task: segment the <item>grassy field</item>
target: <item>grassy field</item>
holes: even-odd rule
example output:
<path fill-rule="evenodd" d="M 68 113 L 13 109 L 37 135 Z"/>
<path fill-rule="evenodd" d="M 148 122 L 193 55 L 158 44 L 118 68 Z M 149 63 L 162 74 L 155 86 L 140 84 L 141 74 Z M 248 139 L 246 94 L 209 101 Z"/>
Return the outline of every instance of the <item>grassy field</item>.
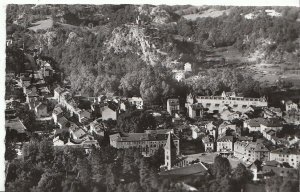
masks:
<path fill-rule="evenodd" d="M 35 22 L 36 23 L 32 23 L 32 25 L 34 25 L 34 26 L 27 28 L 36 32 L 37 30 L 41 29 L 45 30 L 52 27 L 53 26 L 53 22 L 52 18 L 48 18 L 48 19 Z"/>
<path fill-rule="evenodd" d="M 224 14 L 228 15 L 230 11 L 229 9 L 227 10 L 219 10 L 213 9 L 209 9 L 207 10 L 199 13 L 186 15 L 182 16 L 186 19 L 191 20 L 196 20 L 197 18 L 210 17 L 214 17 L 212 18 L 222 16 Z"/>

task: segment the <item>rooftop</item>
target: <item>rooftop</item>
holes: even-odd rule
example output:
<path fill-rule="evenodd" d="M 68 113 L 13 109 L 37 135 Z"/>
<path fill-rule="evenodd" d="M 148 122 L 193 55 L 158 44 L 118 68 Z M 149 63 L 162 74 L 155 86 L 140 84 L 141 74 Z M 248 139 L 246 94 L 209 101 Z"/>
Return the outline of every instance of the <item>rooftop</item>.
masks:
<path fill-rule="evenodd" d="M 233 136 L 225 136 L 223 137 L 218 139 L 217 142 L 233 142 Z"/>
<path fill-rule="evenodd" d="M 22 122 L 21 122 L 19 118 L 14 118 L 16 119 L 10 119 L 5 121 L 5 128 L 8 129 L 15 130 L 19 133 L 25 133 L 26 128 Z"/>
<path fill-rule="evenodd" d="M 290 148 L 282 148 L 278 149 L 271 151 L 271 153 L 284 154 L 300 154 L 300 149 Z"/>
<path fill-rule="evenodd" d="M 110 136 L 110 139 L 115 140 L 120 142 L 124 142 L 129 141 L 129 142 L 136 141 L 154 141 L 163 140 L 167 140 L 168 136 L 168 134 L 157 134 L 139 133 L 127 133 L 126 135 L 122 136 L 119 135 L 121 134 L 115 134 Z M 178 137 L 173 134 L 171 134 L 173 140 L 178 140 Z"/>

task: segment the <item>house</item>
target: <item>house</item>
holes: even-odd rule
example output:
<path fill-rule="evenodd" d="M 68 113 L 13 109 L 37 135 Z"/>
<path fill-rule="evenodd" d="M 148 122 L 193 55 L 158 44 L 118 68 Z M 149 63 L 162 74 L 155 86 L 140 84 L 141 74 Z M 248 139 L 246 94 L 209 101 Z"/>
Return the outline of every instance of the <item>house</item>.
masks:
<path fill-rule="evenodd" d="M 55 106 L 54 110 L 53 108 L 52 117 L 53 118 L 55 125 L 57 122 L 58 118 L 62 117 L 63 115 L 63 111 L 61 107 L 57 105 L 58 106 Z"/>
<path fill-rule="evenodd" d="M 289 110 L 296 109 L 294 110 L 298 111 L 298 105 L 290 100 L 285 103 L 285 107 L 286 111 L 291 111 Z"/>
<path fill-rule="evenodd" d="M 104 134 L 107 129 L 106 125 L 103 123 L 101 119 L 98 119 L 94 120 L 94 121 L 90 123 L 90 133 L 92 134 L 94 133 L 101 136 L 104 136 Z"/>
<path fill-rule="evenodd" d="M 73 139 L 79 140 L 80 139 L 81 139 L 87 135 L 85 131 L 81 128 L 77 128 L 79 129 L 76 129 L 72 131 L 69 132 L 72 134 Z"/>
<path fill-rule="evenodd" d="M 283 124 L 281 120 L 277 118 L 269 118 L 265 123 L 264 121 L 261 125 L 261 128 L 260 132 L 262 133 L 266 131 L 266 130 L 270 130 L 279 131 L 283 128 Z"/>
<path fill-rule="evenodd" d="M 203 116 L 204 107 L 203 106 L 201 103 L 195 103 L 197 104 L 192 104 L 188 106 L 188 114 L 190 118 L 202 118 Z"/>
<path fill-rule="evenodd" d="M 22 134 L 26 132 L 26 128 L 20 119 L 17 116 L 17 118 L 5 120 L 5 126 L 6 130 L 15 130 L 18 134 Z"/>
<path fill-rule="evenodd" d="M 192 72 L 192 64 L 188 62 L 184 64 L 184 71 L 187 72 Z"/>
<path fill-rule="evenodd" d="M 143 109 L 143 99 L 140 97 L 131 97 L 133 98 L 129 98 L 128 100 L 130 104 L 136 106 L 137 109 Z"/>
<path fill-rule="evenodd" d="M 277 175 L 283 177 L 288 177 L 296 179 L 298 178 L 298 170 L 296 168 L 288 166 L 288 165 L 281 163 L 275 160 L 271 160 L 269 161 L 268 161 L 263 164 L 262 171 L 265 175 L 269 173 Z"/>
<path fill-rule="evenodd" d="M 263 133 L 263 136 L 274 144 L 276 144 L 276 131 L 272 130 L 273 129 L 269 129 L 267 131 L 266 129 Z"/>
<path fill-rule="evenodd" d="M 228 131 L 230 130 L 236 132 L 237 130 L 237 128 L 235 124 L 231 124 L 230 122 L 226 121 L 223 122 L 223 123 L 219 125 L 218 132 L 218 137 L 220 137 L 220 138 L 226 135 L 226 131 L 228 130 Z"/>
<path fill-rule="evenodd" d="M 255 162 L 251 164 L 248 168 L 252 173 L 253 175 L 253 179 L 251 180 L 256 181 L 257 181 L 261 179 L 262 178 L 261 174 L 262 176 L 261 170 L 261 166 L 257 166 L 259 165 L 257 164 Z"/>
<path fill-rule="evenodd" d="M 300 150 L 295 148 L 279 148 L 281 149 L 277 149 L 270 152 L 270 161 L 273 160 L 277 161 L 280 163 L 287 163 L 291 166 L 295 168 L 297 168 L 300 161 Z"/>
<path fill-rule="evenodd" d="M 58 102 L 60 102 L 60 98 L 62 93 L 65 92 L 65 89 L 61 88 L 62 87 L 58 87 L 54 89 L 54 99 L 58 100 Z"/>
<path fill-rule="evenodd" d="M 224 137 L 217 139 L 217 152 L 224 153 L 233 153 L 233 136 L 224 136 Z"/>
<path fill-rule="evenodd" d="M 91 119 L 91 113 L 89 111 L 85 110 L 81 110 L 76 113 L 78 117 L 78 121 L 81 123 L 83 123 L 84 119 Z"/>
<path fill-rule="evenodd" d="M 164 147 L 166 144 L 168 137 L 169 134 L 165 134 L 145 133 L 129 133 L 125 135 L 121 135 L 120 133 L 115 133 L 117 134 L 110 135 L 110 145 L 113 147 L 118 149 L 123 148 L 139 148 L 139 149 L 142 154 L 143 155 L 148 157 L 153 155 L 159 148 L 160 147 Z M 180 154 L 179 142 L 179 138 L 176 135 L 172 134 L 171 135 L 174 144 L 176 147 L 176 155 Z"/>
<path fill-rule="evenodd" d="M 102 121 L 103 120 L 107 120 L 111 119 L 112 120 L 116 120 L 117 118 L 118 113 L 118 109 L 117 105 L 112 102 L 109 102 L 109 103 L 101 108 Z"/>
<path fill-rule="evenodd" d="M 190 125 L 190 129 L 192 130 L 192 137 L 193 139 L 197 139 L 201 134 L 200 128 L 198 126 L 194 125 Z"/>
<path fill-rule="evenodd" d="M 235 142 L 234 145 L 234 156 L 238 158 L 243 160 L 245 162 L 252 163 L 257 160 L 262 161 L 269 161 L 269 151 L 262 142 L 261 140 L 256 141 L 258 142 L 239 141 Z"/>
<path fill-rule="evenodd" d="M 48 116 L 47 105 L 43 103 L 40 102 L 35 108 L 34 111 L 35 111 L 35 115 L 39 118 Z"/>
<path fill-rule="evenodd" d="M 299 125 L 300 125 L 300 111 L 296 111 L 295 109 L 290 109 L 292 110 L 287 111 L 285 116 L 283 117 L 286 122 L 290 124 Z"/>
<path fill-rule="evenodd" d="M 208 122 L 205 126 L 206 131 L 207 129 L 208 134 L 212 136 L 216 139 L 217 137 L 217 125 L 214 125 L 216 124 L 212 121 Z"/>
<path fill-rule="evenodd" d="M 168 99 L 167 102 L 167 111 L 168 111 L 170 115 L 174 115 L 179 112 L 180 108 L 179 99 Z"/>
<path fill-rule="evenodd" d="M 57 126 L 58 124 L 61 129 L 62 129 L 66 127 L 69 123 L 69 122 L 63 115 L 61 118 L 60 116 L 57 120 Z"/>
<path fill-rule="evenodd" d="M 181 70 L 178 70 L 174 71 L 173 69 L 174 76 L 174 80 L 175 79 L 179 82 L 184 80 L 185 78 L 185 72 Z"/>
<path fill-rule="evenodd" d="M 269 108 L 265 107 L 263 112 L 264 114 L 264 118 L 271 118 L 282 117 L 282 112 L 280 108 L 271 107 Z"/>
<path fill-rule="evenodd" d="M 249 130 L 249 132 L 258 131 L 260 131 L 260 127 L 261 123 L 267 122 L 266 121 L 266 119 L 262 118 L 256 118 L 252 119 L 244 121 L 243 125 L 244 129 L 248 128 Z"/>
<path fill-rule="evenodd" d="M 213 152 L 214 150 L 214 137 L 210 135 L 207 136 L 202 139 L 202 141 L 205 147 L 205 152 Z"/>
<path fill-rule="evenodd" d="M 42 87 L 40 87 L 39 90 L 39 94 L 45 98 L 46 98 L 50 97 L 50 93 L 51 93 L 49 89 L 47 88 L 49 87 L 44 86 Z"/>

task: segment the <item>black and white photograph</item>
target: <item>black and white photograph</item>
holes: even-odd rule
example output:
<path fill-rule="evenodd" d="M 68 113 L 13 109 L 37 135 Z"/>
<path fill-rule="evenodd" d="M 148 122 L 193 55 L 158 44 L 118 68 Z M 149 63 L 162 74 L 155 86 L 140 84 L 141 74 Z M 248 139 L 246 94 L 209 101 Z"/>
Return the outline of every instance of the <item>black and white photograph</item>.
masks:
<path fill-rule="evenodd" d="M 101 4 L 73 2 L 17 4 L 11 2 L 5 5 L 3 32 L 3 79 L 1 111 L 3 115 L 2 129 L 3 135 L 3 172 L 1 176 L 4 190 L 8 192 L 300 192 L 300 0 L 292 5 L 275 4 L 247 5 L 226 4 L 221 1 L 203 4 L 169 4 L 162 1 L 144 4 L 139 2 L 113 3 L 108 1 Z"/>

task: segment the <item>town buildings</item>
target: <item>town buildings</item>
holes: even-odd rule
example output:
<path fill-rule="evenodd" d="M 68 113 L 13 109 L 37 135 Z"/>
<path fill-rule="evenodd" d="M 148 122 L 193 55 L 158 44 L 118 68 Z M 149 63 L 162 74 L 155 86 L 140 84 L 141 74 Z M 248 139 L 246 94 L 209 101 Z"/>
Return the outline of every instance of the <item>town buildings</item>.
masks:
<path fill-rule="evenodd" d="M 214 137 L 210 135 L 207 136 L 202 139 L 202 143 L 203 142 L 205 148 L 205 152 L 214 152 L 215 150 L 215 146 Z"/>
<path fill-rule="evenodd" d="M 291 166 L 295 168 L 299 168 L 298 167 L 300 160 L 300 151 L 299 149 L 285 148 L 279 148 L 281 149 L 277 149 L 270 152 L 270 158 L 271 162 L 273 160 L 280 162 L 278 163 L 283 163 L 285 162 L 289 164 Z"/>
<path fill-rule="evenodd" d="M 262 161 L 269 161 L 270 158 L 269 151 L 262 142 L 263 141 L 259 140 L 256 142 L 238 141 L 234 143 L 234 156 L 240 159 L 241 159 L 245 162 L 252 163 L 257 160 Z"/>
<path fill-rule="evenodd" d="M 226 136 L 222 137 L 218 139 L 217 140 L 217 152 L 224 153 L 233 153 L 233 146 L 234 140 L 233 136 Z"/>
<path fill-rule="evenodd" d="M 140 97 L 130 97 L 132 98 L 128 98 L 129 103 L 132 105 L 136 106 L 137 109 L 143 109 L 143 104 L 144 106 L 143 99 Z"/>
<path fill-rule="evenodd" d="M 179 99 L 168 99 L 167 102 L 167 111 L 168 111 L 170 115 L 174 115 L 179 112 L 180 108 Z"/>
<path fill-rule="evenodd" d="M 110 135 L 110 145 L 114 147 L 119 149 L 126 148 L 132 148 L 134 147 L 139 149 L 141 153 L 145 156 L 152 156 L 159 148 L 160 147 L 164 147 L 167 141 L 168 137 L 169 134 L 144 133 L 129 133 L 125 135 L 121 135 L 120 133 L 115 133 L 117 134 Z M 176 148 L 176 154 L 179 155 L 180 153 L 179 143 L 179 139 L 175 134 L 171 134 L 172 139 Z"/>

